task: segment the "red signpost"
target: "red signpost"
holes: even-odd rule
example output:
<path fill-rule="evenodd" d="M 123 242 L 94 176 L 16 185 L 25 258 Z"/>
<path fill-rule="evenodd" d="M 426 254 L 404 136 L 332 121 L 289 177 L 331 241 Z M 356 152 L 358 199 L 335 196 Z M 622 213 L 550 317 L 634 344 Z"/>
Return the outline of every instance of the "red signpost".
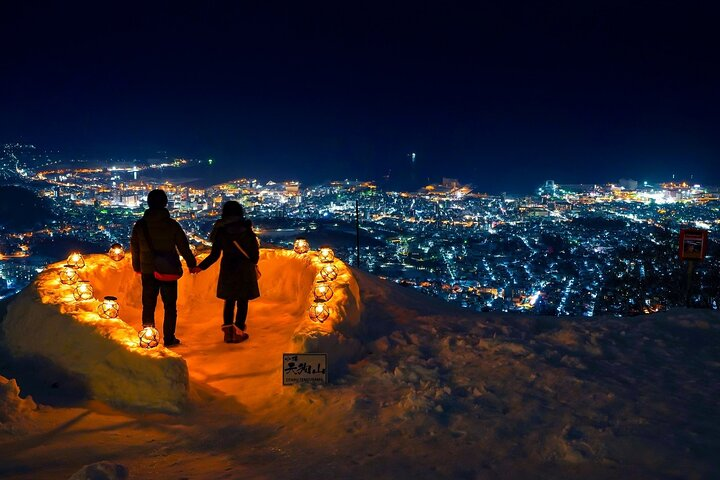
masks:
<path fill-rule="evenodd" d="M 682 261 L 688 260 L 688 267 L 685 296 L 685 300 L 686 306 L 690 306 L 690 294 L 693 275 L 696 262 L 703 260 L 706 254 L 708 238 L 708 231 L 700 229 L 681 229 L 679 239 L 679 256 Z"/>
<path fill-rule="evenodd" d="M 706 230 L 696 229 L 683 229 L 680 231 L 679 244 L 679 255 L 681 260 L 702 261 L 706 254 L 708 237 L 708 233 Z"/>

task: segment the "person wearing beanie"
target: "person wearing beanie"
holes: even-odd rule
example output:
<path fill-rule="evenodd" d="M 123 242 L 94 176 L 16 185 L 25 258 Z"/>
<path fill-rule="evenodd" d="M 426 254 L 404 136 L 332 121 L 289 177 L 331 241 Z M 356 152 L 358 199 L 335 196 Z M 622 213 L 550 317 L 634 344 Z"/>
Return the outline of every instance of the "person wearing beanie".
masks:
<path fill-rule="evenodd" d="M 155 310 L 159 293 L 164 305 L 163 340 L 165 347 L 171 347 L 180 344 L 180 340 L 175 336 L 177 317 L 177 279 L 183 274 L 178 252 L 184 258 L 189 269 L 193 269 L 198 265 L 189 245 L 187 236 L 178 222 L 171 218 L 167 208 L 168 198 L 164 190 L 156 189 L 150 192 L 147 197 L 148 208 L 141 219 L 136 222 L 132 230 L 130 243 L 131 247 L 132 265 L 135 272 L 141 275 L 142 287 L 142 327 L 155 326 Z M 158 272 L 158 263 L 170 266 L 171 272 Z"/>

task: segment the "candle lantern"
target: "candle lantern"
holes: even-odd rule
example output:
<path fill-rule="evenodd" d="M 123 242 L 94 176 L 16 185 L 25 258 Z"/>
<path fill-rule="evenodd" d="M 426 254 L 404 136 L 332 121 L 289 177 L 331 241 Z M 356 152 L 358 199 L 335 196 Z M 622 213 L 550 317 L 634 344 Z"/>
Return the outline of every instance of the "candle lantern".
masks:
<path fill-rule="evenodd" d="M 75 284 L 78 280 L 79 276 L 75 268 L 74 268 L 69 265 L 64 265 L 59 272 L 60 281 L 62 284 L 69 285 Z"/>
<path fill-rule="evenodd" d="M 323 302 L 327 301 L 331 299 L 334 293 L 331 286 L 325 283 L 319 283 L 313 288 L 313 293 L 315 298 L 315 302 Z"/>
<path fill-rule="evenodd" d="M 294 246 L 294 252 L 298 254 L 303 254 L 307 253 L 310 249 L 310 247 L 309 243 L 305 238 L 299 237 L 295 239 Z"/>
<path fill-rule="evenodd" d="M 79 281 L 76 286 L 73 292 L 73 296 L 76 301 L 85 301 L 90 300 L 94 298 L 93 293 L 93 288 L 89 281 Z"/>
<path fill-rule="evenodd" d="M 326 265 L 321 269 L 320 274 L 323 280 L 328 281 L 332 281 L 336 279 L 338 275 L 338 270 L 334 265 L 330 264 L 331 265 Z"/>
<path fill-rule="evenodd" d="M 139 339 L 139 343 L 140 347 L 148 349 L 156 347 L 159 345 L 159 331 L 152 326 L 145 326 L 138 332 Z"/>
<path fill-rule="evenodd" d="M 330 310 L 325 303 L 313 303 L 309 310 L 309 316 L 311 320 L 315 322 L 322 323 L 329 318 L 330 314 Z"/>
<path fill-rule="evenodd" d="M 331 247 L 326 246 L 322 246 L 318 251 L 319 258 L 321 262 L 325 263 L 329 263 L 334 261 L 335 257 L 334 252 Z"/>
<path fill-rule="evenodd" d="M 110 319 L 118 317 L 119 313 L 119 306 L 117 302 L 117 298 L 113 296 L 105 296 L 103 300 L 98 307 L 98 313 L 101 317 Z"/>
<path fill-rule="evenodd" d="M 111 246 L 109 250 L 108 255 L 111 259 L 115 261 L 119 261 L 123 259 L 125 255 L 125 251 L 123 247 L 118 243 L 116 243 Z"/>
<path fill-rule="evenodd" d="M 85 262 L 83 256 L 77 252 L 72 252 L 68 258 L 66 264 L 73 268 L 80 269 L 85 266 Z"/>

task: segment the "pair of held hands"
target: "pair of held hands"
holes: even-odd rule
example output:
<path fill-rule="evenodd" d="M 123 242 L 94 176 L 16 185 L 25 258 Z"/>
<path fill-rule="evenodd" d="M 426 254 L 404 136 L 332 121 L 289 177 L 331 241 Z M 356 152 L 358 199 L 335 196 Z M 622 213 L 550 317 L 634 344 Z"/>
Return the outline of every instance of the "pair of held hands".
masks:
<path fill-rule="evenodd" d="M 198 266 L 196 266 L 189 269 L 189 270 L 191 274 L 196 274 L 202 272 L 200 271 L 204 271 Z M 141 275 L 141 271 L 137 271 L 135 272 L 137 275 Z"/>

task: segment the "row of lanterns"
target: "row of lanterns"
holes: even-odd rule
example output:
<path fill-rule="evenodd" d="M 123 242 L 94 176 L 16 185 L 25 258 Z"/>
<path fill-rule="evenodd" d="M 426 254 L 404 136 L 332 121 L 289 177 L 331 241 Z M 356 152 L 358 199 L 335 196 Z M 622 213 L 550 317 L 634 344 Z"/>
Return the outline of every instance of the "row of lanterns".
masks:
<path fill-rule="evenodd" d="M 68 258 L 66 263 L 59 271 L 60 282 L 65 285 L 75 285 L 73 292 L 73 298 L 78 302 L 88 301 L 94 299 L 94 290 L 89 281 L 80 279 L 79 270 L 85 267 L 85 262 L 83 256 L 77 252 L 72 252 Z M 118 318 L 120 308 L 116 297 L 112 296 L 105 296 L 98 306 L 97 311 L 98 315 L 103 318 L 110 319 Z M 139 333 L 139 345 L 144 348 L 153 348 L 159 345 L 159 333 L 153 326 L 144 326 Z M 119 261 L 123 259 L 125 255 L 124 247 L 117 243 L 111 246 L 108 252 L 108 256 L 115 261 Z"/>
<path fill-rule="evenodd" d="M 334 252 L 329 246 L 323 246 L 318 249 L 318 259 L 324 264 L 319 273 L 321 280 L 314 286 L 312 291 L 314 299 L 309 311 L 309 317 L 313 322 L 322 323 L 328 319 L 331 313 L 327 303 L 333 296 L 334 292 L 330 283 L 338 277 L 339 273 L 337 268 L 334 264 L 335 257 Z M 308 253 L 310 250 L 309 242 L 304 238 L 300 237 L 295 240 L 293 249 L 295 253 L 300 255 Z"/>

